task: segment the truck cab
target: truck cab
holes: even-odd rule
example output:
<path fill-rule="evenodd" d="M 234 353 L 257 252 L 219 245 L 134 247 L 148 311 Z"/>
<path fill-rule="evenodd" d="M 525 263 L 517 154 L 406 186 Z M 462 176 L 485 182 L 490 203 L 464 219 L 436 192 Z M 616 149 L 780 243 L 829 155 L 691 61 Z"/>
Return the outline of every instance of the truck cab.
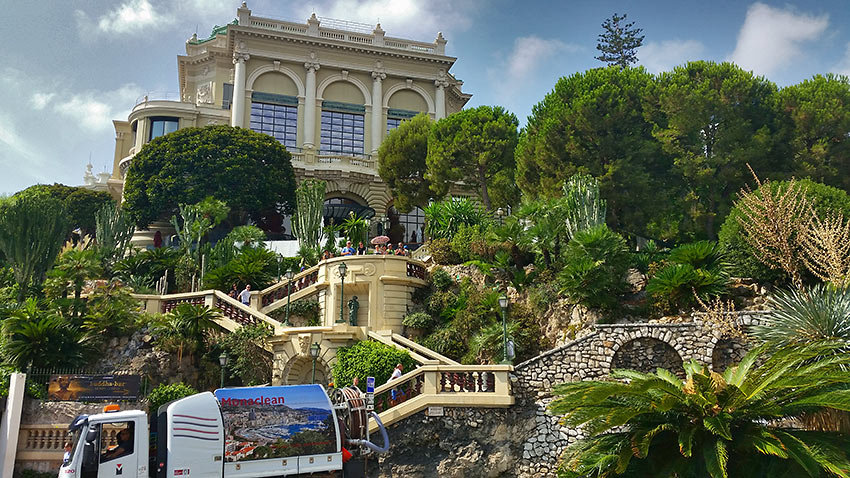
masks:
<path fill-rule="evenodd" d="M 140 478 L 148 476 L 148 453 L 149 445 L 147 419 L 145 412 L 134 410 L 129 411 L 113 411 L 92 415 L 79 415 L 70 426 L 72 449 L 68 457 L 62 464 L 59 474 L 59 478 Z"/>

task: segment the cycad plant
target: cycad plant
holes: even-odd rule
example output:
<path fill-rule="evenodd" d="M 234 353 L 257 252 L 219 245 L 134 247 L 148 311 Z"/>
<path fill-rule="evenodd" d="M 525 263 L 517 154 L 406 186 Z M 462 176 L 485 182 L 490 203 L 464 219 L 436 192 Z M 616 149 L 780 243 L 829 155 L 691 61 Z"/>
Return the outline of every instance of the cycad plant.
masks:
<path fill-rule="evenodd" d="M 566 449 L 560 476 L 587 477 L 785 477 L 850 476 L 850 438 L 838 433 L 806 431 L 794 426 L 792 419 L 827 408 L 850 410 L 850 375 L 842 368 L 850 365 L 850 355 L 835 353 L 843 344 L 820 343 L 807 346 L 781 349 L 770 355 L 766 355 L 767 346 L 761 346 L 748 353 L 737 367 L 731 367 L 720 375 L 693 361 L 685 364 L 687 379 L 683 381 L 670 372 L 660 369 L 654 375 L 630 371 L 615 371 L 611 377 L 622 381 L 592 381 L 568 383 L 555 387 L 556 398 L 550 409 L 561 416 L 567 426 L 580 426 L 587 437 Z"/>
<path fill-rule="evenodd" d="M 159 324 L 155 325 L 154 331 L 160 344 L 176 350 L 178 357 L 178 361 L 182 361 L 183 353 L 188 351 L 194 363 L 198 353 L 206 343 L 211 330 L 217 327 L 215 320 L 221 316 L 218 311 L 202 305 L 181 304 L 164 316 Z"/>
<path fill-rule="evenodd" d="M 91 337 L 72 324 L 54 310 L 41 304 L 34 298 L 30 297 L 19 307 L 13 310 L 2 323 L 3 346 L 2 353 L 4 360 L 23 371 L 28 367 L 42 368 L 49 367 L 71 367 L 83 364 L 90 349 Z"/>

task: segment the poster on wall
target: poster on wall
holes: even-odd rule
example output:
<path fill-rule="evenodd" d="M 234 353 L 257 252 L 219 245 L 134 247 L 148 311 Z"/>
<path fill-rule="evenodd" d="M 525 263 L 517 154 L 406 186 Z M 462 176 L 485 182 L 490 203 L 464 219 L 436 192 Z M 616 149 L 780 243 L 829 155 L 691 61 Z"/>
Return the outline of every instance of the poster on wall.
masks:
<path fill-rule="evenodd" d="M 48 400 L 57 401 L 77 401 L 86 402 L 109 401 L 133 401 L 138 399 L 141 380 L 140 375 L 97 375 L 79 374 L 77 375 L 51 375 L 48 390 Z"/>
<path fill-rule="evenodd" d="M 331 402 L 319 384 L 280 387 L 252 387 L 219 389 L 214 392 L 220 404 L 224 421 L 226 441 L 225 448 L 225 460 L 229 462 L 339 452 L 339 445 Z"/>

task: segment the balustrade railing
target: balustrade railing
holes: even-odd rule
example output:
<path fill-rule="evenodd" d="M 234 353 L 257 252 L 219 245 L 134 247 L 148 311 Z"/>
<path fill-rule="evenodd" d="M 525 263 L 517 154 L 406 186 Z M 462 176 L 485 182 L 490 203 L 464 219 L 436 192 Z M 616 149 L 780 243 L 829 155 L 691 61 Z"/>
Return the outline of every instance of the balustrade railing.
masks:
<path fill-rule="evenodd" d="M 168 313 L 175 309 L 178 306 L 182 304 L 201 305 L 205 305 L 205 296 L 204 295 L 176 298 L 163 300 L 161 306 L 161 313 Z"/>
<path fill-rule="evenodd" d="M 375 391 L 375 408 L 378 413 L 389 412 L 381 417 L 387 425 L 429 405 L 496 407 L 508 406 L 515 401 L 511 395 L 509 374 L 512 369 L 511 365 L 424 365 L 398 379 L 378 387 Z M 412 405 L 396 408 L 416 398 L 420 398 Z"/>
<path fill-rule="evenodd" d="M 293 294 L 314 284 L 318 281 L 318 265 L 306 270 L 293 277 L 290 288 L 289 294 Z M 288 281 L 282 281 L 260 292 L 260 301 L 261 307 L 265 307 L 287 296 L 287 287 Z"/>
<path fill-rule="evenodd" d="M 379 393 L 375 393 L 375 409 L 377 413 L 380 413 L 422 394 L 426 377 L 422 374 L 418 374 L 408 380 L 403 381 L 399 379 L 397 384 L 393 383 L 392 388 L 386 389 Z"/>
<path fill-rule="evenodd" d="M 216 308 L 220 310 L 224 316 L 244 326 L 256 325 L 259 321 L 251 314 L 240 308 L 236 305 L 218 297 L 215 297 L 214 303 Z"/>
<path fill-rule="evenodd" d="M 440 393 L 471 392 L 495 393 L 495 376 L 492 372 L 480 371 L 467 371 L 465 372 L 440 372 L 439 389 Z"/>
<path fill-rule="evenodd" d="M 68 438 L 67 425 L 60 428 L 49 425 L 22 425 L 20 431 L 18 445 L 18 450 L 23 451 L 53 451 L 62 453 L 64 443 Z"/>
<path fill-rule="evenodd" d="M 427 269 L 423 266 L 419 264 L 408 262 L 407 267 L 407 276 L 423 280 L 427 280 Z"/>

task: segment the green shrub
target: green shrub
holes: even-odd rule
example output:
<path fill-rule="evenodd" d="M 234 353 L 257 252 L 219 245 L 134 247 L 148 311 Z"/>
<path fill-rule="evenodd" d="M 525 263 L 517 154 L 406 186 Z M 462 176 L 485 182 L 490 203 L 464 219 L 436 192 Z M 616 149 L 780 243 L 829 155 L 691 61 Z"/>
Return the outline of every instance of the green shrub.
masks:
<path fill-rule="evenodd" d="M 458 311 L 466 307 L 467 299 L 467 295 L 463 294 L 459 295 L 450 290 L 445 291 L 437 291 L 431 295 L 427 308 L 428 313 L 435 317 L 440 317 L 443 322 L 451 321 L 455 316 Z"/>
<path fill-rule="evenodd" d="M 423 345 L 438 353 L 458 361 L 466 354 L 468 350 L 463 337 L 452 325 L 439 329 L 427 337 L 423 340 Z"/>
<path fill-rule="evenodd" d="M 482 237 L 482 232 L 480 226 L 476 225 L 472 225 L 460 224 L 451 240 L 451 249 L 458 258 L 460 262 L 465 262 L 474 259 L 471 249 L 471 245 Z"/>
<path fill-rule="evenodd" d="M 625 240 L 619 235 L 609 229 L 604 224 L 585 231 L 578 231 L 566 247 L 564 267 L 558 277 L 563 291 L 584 306 L 596 308 L 610 308 L 616 305 L 618 296 L 624 292 L 626 287 L 625 277 L 630 261 L 629 255 Z"/>
<path fill-rule="evenodd" d="M 370 376 L 375 377 L 376 384 L 383 384 L 388 380 L 397 363 L 404 365 L 405 373 L 413 370 L 416 364 L 407 351 L 400 350 L 375 341 L 361 341 L 352 346 L 340 348 L 337 352 L 337 360 L 333 367 L 333 374 L 335 386 L 340 387 L 352 384 L 356 376 L 361 384 L 366 384 L 366 378 Z"/>
<path fill-rule="evenodd" d="M 450 239 L 440 238 L 429 240 L 428 249 L 435 263 L 448 265 L 451 264 L 458 264 L 460 261 L 457 255 L 452 248 Z"/>
<path fill-rule="evenodd" d="M 446 291 L 455 284 L 452 278 L 444 269 L 440 268 L 436 268 L 431 274 L 431 279 L 432 283 L 437 290 L 442 291 Z"/>
<path fill-rule="evenodd" d="M 728 271 L 729 265 L 726 261 L 721 246 L 716 242 L 704 240 L 681 245 L 671 250 L 667 258 L 670 263 L 690 265 L 695 269 Z"/>
<path fill-rule="evenodd" d="M 425 312 L 415 312 L 410 314 L 405 315 L 402 320 L 402 324 L 406 327 L 418 329 L 426 331 L 432 329 L 436 322 L 432 316 Z"/>
<path fill-rule="evenodd" d="M 220 339 L 219 344 L 228 354 L 228 360 L 227 371 L 231 377 L 238 377 L 245 386 L 260 385 L 271 381 L 272 369 L 272 360 L 264 346 L 273 335 L 271 327 L 263 323 L 241 327 L 225 335 Z"/>
<path fill-rule="evenodd" d="M 277 255 L 270 250 L 259 248 L 244 248 L 232 261 L 207 273 L 204 278 L 204 287 L 213 288 L 223 291 L 229 291 L 234 283 L 240 288 L 247 284 L 251 284 L 253 290 L 261 290 L 274 282 L 278 271 L 278 262 Z"/>
<path fill-rule="evenodd" d="M 149 411 L 152 415 L 157 413 L 159 407 L 166 403 L 198 393 L 195 389 L 190 386 L 183 383 L 175 383 L 173 384 L 163 384 L 156 387 L 151 391 L 147 398 L 149 407 Z"/>

